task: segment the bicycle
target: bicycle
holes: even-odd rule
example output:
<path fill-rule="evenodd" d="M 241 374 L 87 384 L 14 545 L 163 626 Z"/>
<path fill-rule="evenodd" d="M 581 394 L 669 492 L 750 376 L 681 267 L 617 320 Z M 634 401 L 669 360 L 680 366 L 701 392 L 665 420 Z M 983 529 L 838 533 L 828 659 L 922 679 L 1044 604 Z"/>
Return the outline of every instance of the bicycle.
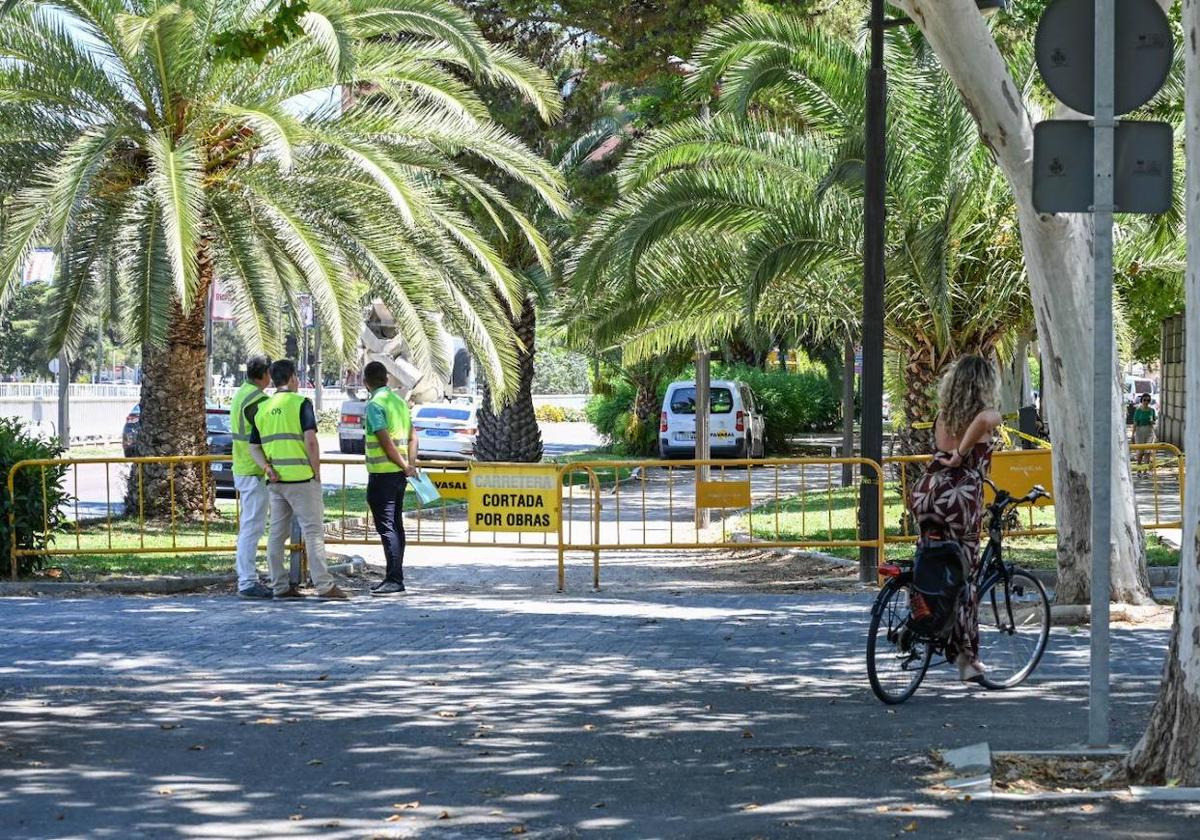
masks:
<path fill-rule="evenodd" d="M 984 477 L 996 496 L 987 509 L 989 539 L 975 575 L 965 583 L 979 591 L 980 659 L 987 669 L 979 682 L 989 689 L 1009 689 L 1022 683 L 1035 670 L 1047 646 L 1050 624 L 1050 604 L 1043 585 L 1029 571 L 1003 560 L 1003 527 L 1008 515 L 1018 506 L 1051 496 L 1038 484 L 1023 498 L 1015 498 Z M 873 692 L 884 704 L 893 705 L 905 702 L 914 694 L 924 678 L 934 655 L 944 656 L 954 622 L 932 634 L 912 629 L 921 622 L 914 620 L 912 596 L 913 567 L 881 563 L 879 573 L 888 578 L 873 605 L 867 647 L 868 675 Z"/>

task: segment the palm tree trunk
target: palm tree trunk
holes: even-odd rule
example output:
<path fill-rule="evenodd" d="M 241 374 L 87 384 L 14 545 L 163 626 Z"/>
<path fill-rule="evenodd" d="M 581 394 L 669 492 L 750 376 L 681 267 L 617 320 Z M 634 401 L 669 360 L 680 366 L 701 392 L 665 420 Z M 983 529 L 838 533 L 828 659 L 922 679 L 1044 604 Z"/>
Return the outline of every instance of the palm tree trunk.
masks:
<path fill-rule="evenodd" d="M 532 298 L 526 298 L 519 315 L 512 323 L 521 344 L 519 387 L 515 398 L 497 412 L 493 407 L 491 390 L 485 380 L 483 388 L 482 403 L 477 413 L 476 458 L 481 461 L 502 462 L 536 462 L 542 460 L 543 444 L 532 401 L 532 388 L 535 366 L 536 311 Z"/>
<path fill-rule="evenodd" d="M 205 339 L 206 305 L 214 267 L 204 248 L 199 256 L 199 281 L 195 305 L 186 314 L 177 299 L 172 303 L 172 317 L 165 343 L 160 345 L 147 342 L 142 351 L 141 409 L 135 451 L 140 456 L 204 455 L 208 453 L 205 410 L 206 343 Z M 150 518 L 195 518 L 212 511 L 214 494 L 208 464 L 187 463 L 171 465 L 146 464 L 132 467 L 125 498 L 126 510 L 131 516 L 140 514 Z"/>
<path fill-rule="evenodd" d="M 905 455 L 928 455 L 932 450 L 934 438 L 932 428 L 914 428 L 915 424 L 933 423 L 936 411 L 935 394 L 935 384 L 941 371 L 935 352 L 929 345 L 906 349 L 904 356 L 904 371 L 905 391 L 903 401 L 903 422 L 898 435 L 901 445 L 901 453 Z"/>

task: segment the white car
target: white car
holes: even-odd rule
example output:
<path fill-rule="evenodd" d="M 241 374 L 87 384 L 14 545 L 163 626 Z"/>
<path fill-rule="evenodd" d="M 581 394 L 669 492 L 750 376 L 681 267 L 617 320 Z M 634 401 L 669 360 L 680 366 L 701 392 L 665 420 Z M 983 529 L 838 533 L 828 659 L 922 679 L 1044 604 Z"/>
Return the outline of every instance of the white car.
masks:
<path fill-rule="evenodd" d="M 342 454 L 365 454 L 365 439 L 363 425 L 366 402 L 358 399 L 347 399 L 342 404 L 340 411 L 341 416 L 338 426 L 339 449 Z"/>
<path fill-rule="evenodd" d="M 715 380 L 710 383 L 709 444 L 711 457 L 762 458 L 765 451 L 765 420 L 758 408 L 753 394 L 747 385 L 738 381 Z M 659 453 L 662 458 L 694 458 L 696 431 L 696 393 L 694 380 L 671 383 L 665 394 L 660 420 Z"/>
<path fill-rule="evenodd" d="M 474 455 L 477 427 L 475 407 L 471 402 L 463 401 L 417 405 L 413 411 L 412 422 L 418 436 L 419 453 L 422 460 L 471 459 Z"/>

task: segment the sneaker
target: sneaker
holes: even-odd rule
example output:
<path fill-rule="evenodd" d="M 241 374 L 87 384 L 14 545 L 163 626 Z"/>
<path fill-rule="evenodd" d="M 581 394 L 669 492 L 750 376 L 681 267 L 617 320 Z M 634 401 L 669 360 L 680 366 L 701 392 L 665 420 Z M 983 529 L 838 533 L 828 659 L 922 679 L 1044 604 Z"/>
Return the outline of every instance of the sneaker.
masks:
<path fill-rule="evenodd" d="M 406 589 L 403 583 L 392 581 L 384 581 L 382 585 L 377 588 L 372 588 L 372 595 L 382 596 L 405 593 Z"/>
<path fill-rule="evenodd" d="M 273 594 L 274 600 L 282 600 L 303 599 L 306 597 L 298 588 L 293 586 L 282 592 L 278 592 Z"/>
<path fill-rule="evenodd" d="M 273 591 L 260 583 L 256 582 L 245 588 L 239 590 L 238 594 L 240 598 L 251 599 L 271 599 L 273 596 Z"/>
<path fill-rule="evenodd" d="M 333 585 L 326 591 L 318 594 L 318 598 L 322 600 L 349 600 L 350 596 L 344 591 L 335 585 Z"/>
<path fill-rule="evenodd" d="M 376 591 L 389 582 L 386 578 L 376 582 L 371 585 L 369 589 L 373 592 Z"/>

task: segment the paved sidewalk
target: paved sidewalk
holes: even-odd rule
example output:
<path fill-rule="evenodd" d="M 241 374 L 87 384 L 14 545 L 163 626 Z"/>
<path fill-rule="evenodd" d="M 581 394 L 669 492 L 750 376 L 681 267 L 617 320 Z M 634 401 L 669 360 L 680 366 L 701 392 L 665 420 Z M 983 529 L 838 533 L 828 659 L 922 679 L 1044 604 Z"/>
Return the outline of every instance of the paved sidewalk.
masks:
<path fill-rule="evenodd" d="M 1067 746 L 1084 737 L 1087 637 L 1057 630 L 1036 681 L 1014 692 L 990 693 L 958 686 L 944 667 L 932 673 L 913 702 L 888 711 L 869 695 L 862 660 L 868 595 L 657 593 L 647 595 L 415 594 L 402 600 L 360 599 L 344 604 L 248 604 L 226 597 L 47 599 L 0 599 L 0 801 L 0 832 L 6 837 L 543 837 L 698 838 L 844 836 L 1194 837 L 1200 835 L 1200 810 L 1111 803 L 1041 807 L 939 801 L 919 794 L 927 750 L 989 740 L 996 749 Z M 1127 743 L 1136 736 L 1154 696 L 1166 632 L 1114 631 L 1114 735 Z"/>

